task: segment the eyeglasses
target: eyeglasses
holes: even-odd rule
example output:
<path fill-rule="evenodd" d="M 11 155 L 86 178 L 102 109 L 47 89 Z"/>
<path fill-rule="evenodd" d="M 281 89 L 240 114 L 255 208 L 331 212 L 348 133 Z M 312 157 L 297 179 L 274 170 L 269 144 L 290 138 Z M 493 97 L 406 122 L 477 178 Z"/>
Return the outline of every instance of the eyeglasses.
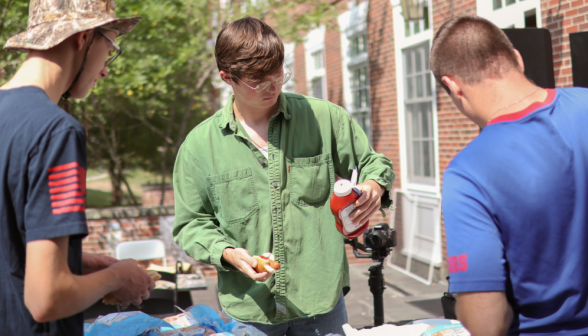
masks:
<path fill-rule="evenodd" d="M 272 81 L 267 81 L 260 84 L 254 87 L 251 86 L 247 84 L 240 79 L 236 77 L 234 77 L 248 87 L 252 89 L 258 93 L 260 93 L 268 89 L 271 85 L 273 83 L 277 86 L 281 86 L 287 83 L 291 77 L 291 70 L 288 65 L 284 63 L 289 72 L 285 72 L 283 75 Z"/>
<path fill-rule="evenodd" d="M 114 54 L 106 60 L 105 65 L 106 66 L 110 65 L 117 57 L 121 55 L 123 51 L 121 47 L 114 41 L 108 37 L 105 33 L 100 30 L 96 31 L 101 34 L 104 38 L 110 42 L 115 49 Z"/>

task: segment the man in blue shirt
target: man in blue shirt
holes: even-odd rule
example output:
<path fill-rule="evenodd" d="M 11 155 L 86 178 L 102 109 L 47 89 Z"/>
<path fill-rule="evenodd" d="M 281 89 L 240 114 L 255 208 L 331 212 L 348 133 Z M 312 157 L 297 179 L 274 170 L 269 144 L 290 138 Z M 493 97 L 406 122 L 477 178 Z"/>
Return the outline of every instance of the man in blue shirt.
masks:
<path fill-rule="evenodd" d="M 85 213 L 86 137 L 81 124 L 56 105 L 61 97 L 84 98 L 99 78 L 109 75 L 106 67 L 122 51 L 114 41 L 117 36 L 127 33 L 135 27 L 140 18 L 117 19 L 114 14 L 114 2 L 109 0 L 33 0 L 30 5 L 29 26 L 26 31 L 9 39 L 4 49 L 26 51 L 27 57 L 15 75 L 0 88 L 0 335 L 83 335 L 83 310 L 111 291 L 125 304 L 132 302 L 138 304 L 149 296 L 149 290 L 155 286 L 148 274 L 132 259 L 120 261 L 104 256 L 82 253 L 82 238 L 88 234 Z"/>
<path fill-rule="evenodd" d="M 433 42 L 430 64 L 437 81 L 447 90 L 458 109 L 482 129 L 480 135 L 455 157 L 444 174 L 443 185 L 443 209 L 447 238 L 450 291 L 457 293 L 457 316 L 473 335 L 588 335 L 588 176 L 588 93 L 588 89 L 541 89 L 524 76 L 524 65 L 519 54 L 501 30 L 489 21 L 478 17 L 461 16 L 451 19 L 440 28 Z"/>

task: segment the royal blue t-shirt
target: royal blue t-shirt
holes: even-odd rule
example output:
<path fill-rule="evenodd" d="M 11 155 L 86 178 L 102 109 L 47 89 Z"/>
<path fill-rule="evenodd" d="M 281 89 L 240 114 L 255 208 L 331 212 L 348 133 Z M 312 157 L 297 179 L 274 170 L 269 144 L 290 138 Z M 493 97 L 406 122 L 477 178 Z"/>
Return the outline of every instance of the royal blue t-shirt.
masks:
<path fill-rule="evenodd" d="M 443 210 L 447 237 L 450 292 L 505 291 L 515 316 L 509 335 L 588 335 L 588 89 L 571 88 L 550 90 L 545 102 L 533 104 L 523 111 L 494 118 L 469 145 L 454 158 L 444 175 L 443 188 Z"/>
<path fill-rule="evenodd" d="M 73 274 L 82 274 L 82 261 L 81 240 L 88 232 L 85 215 L 86 136 L 79 122 L 52 102 L 43 90 L 35 87 L 24 87 L 0 92 L 0 335 L 83 335 L 83 313 L 60 320 L 44 323 L 35 322 L 24 303 L 24 278 L 26 254 L 26 244 L 31 241 L 69 236 L 68 264 Z"/>

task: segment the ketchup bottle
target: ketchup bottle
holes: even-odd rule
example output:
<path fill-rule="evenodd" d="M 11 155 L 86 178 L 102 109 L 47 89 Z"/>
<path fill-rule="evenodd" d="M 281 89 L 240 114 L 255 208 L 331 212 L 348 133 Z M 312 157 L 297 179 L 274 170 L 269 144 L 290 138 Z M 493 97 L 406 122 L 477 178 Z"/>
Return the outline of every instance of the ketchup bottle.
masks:
<path fill-rule="evenodd" d="M 368 228 L 368 223 L 361 225 L 354 225 L 352 220 L 349 218 L 350 214 L 357 208 L 353 205 L 360 197 L 362 193 L 357 189 L 354 186 L 357 180 L 357 166 L 352 173 L 352 181 L 341 179 L 334 184 L 334 192 L 330 201 L 330 206 L 332 213 L 335 217 L 337 230 L 346 237 L 351 239 L 359 237 Z"/>

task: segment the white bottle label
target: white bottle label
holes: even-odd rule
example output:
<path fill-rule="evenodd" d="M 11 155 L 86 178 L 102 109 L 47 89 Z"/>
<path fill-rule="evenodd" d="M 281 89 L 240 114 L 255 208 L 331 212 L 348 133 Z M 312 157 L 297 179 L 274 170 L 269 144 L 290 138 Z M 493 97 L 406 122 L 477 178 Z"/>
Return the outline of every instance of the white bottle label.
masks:
<path fill-rule="evenodd" d="M 349 217 L 350 215 L 356 208 L 353 203 L 352 204 L 344 208 L 339 211 L 339 217 L 341 220 L 343 224 L 344 229 L 349 233 L 351 233 L 357 230 L 361 225 L 357 225 L 353 224 L 353 222 Z"/>

